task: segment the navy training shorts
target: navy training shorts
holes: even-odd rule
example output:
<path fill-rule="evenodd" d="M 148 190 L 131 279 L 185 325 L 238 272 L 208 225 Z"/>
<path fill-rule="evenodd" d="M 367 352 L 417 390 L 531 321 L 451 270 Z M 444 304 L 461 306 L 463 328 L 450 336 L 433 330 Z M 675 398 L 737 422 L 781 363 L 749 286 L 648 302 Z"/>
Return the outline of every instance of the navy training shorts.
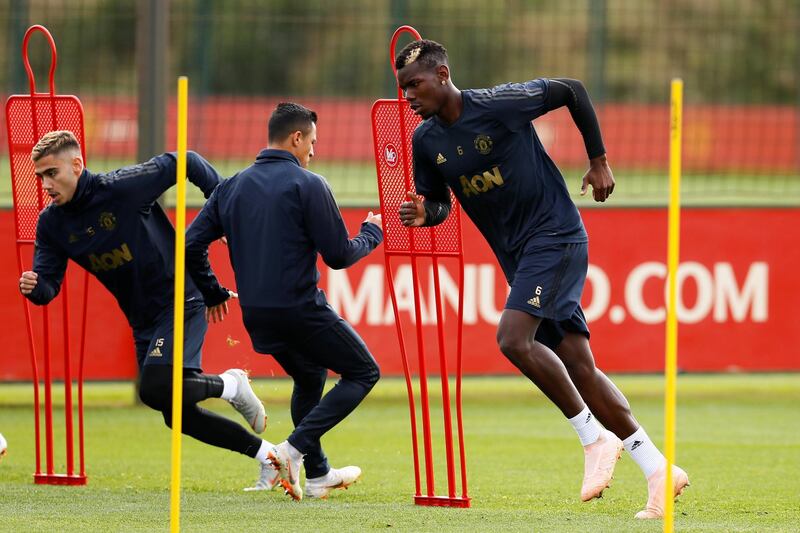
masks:
<path fill-rule="evenodd" d="M 582 334 L 589 338 L 589 331 L 580 303 L 588 266 L 588 244 L 584 242 L 555 244 L 533 247 L 525 252 L 519 262 L 505 307 L 507 309 L 519 310 L 543 319 L 536 333 L 536 340 L 553 349 L 561 342 L 566 332 L 574 332 Z"/>
<path fill-rule="evenodd" d="M 172 305 L 157 317 L 159 318 L 151 326 L 134 330 L 134 338 L 138 365 L 140 369 L 145 365 L 157 364 L 162 365 L 171 365 L 173 361 L 173 331 L 174 319 Z M 184 313 L 184 343 L 183 368 L 201 370 L 202 347 L 208 326 L 205 317 L 205 306 L 201 301 L 185 308 Z"/>

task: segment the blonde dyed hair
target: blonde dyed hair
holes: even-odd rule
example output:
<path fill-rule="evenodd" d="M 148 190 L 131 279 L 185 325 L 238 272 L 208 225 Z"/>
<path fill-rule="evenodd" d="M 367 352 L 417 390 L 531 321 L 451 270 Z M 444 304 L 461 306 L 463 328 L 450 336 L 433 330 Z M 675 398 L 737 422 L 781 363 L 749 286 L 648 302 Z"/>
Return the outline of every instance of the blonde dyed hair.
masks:
<path fill-rule="evenodd" d="M 419 61 L 426 69 L 434 69 L 440 65 L 448 65 L 448 60 L 447 51 L 444 46 L 437 42 L 430 40 L 419 40 L 408 43 L 395 58 L 395 68 L 399 70 L 413 63 Z"/>
<path fill-rule="evenodd" d="M 32 150 L 31 157 L 34 163 L 46 156 L 57 154 L 68 149 L 73 149 L 80 152 L 80 145 L 76 137 L 71 131 L 62 130 L 52 131 L 42 136 Z"/>

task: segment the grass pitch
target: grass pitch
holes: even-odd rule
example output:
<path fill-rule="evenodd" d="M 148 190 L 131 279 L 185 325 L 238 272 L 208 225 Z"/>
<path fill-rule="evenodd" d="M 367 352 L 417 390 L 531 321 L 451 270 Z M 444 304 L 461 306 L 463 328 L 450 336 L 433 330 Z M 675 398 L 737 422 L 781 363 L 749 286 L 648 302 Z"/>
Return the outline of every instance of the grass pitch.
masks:
<path fill-rule="evenodd" d="M 661 531 L 661 521 L 637 522 L 632 517 L 646 502 L 646 484 L 639 470 L 625 453 L 617 468 L 614 483 L 601 500 L 581 504 L 582 452 L 573 431 L 551 404 L 521 377 L 467 379 L 463 388 L 471 510 L 414 507 L 408 412 L 404 382 L 385 378 L 355 413 L 322 440 L 333 465 L 358 464 L 365 470 L 363 479 L 347 491 L 336 491 L 329 500 L 293 502 L 279 492 L 255 493 L 240 490 L 256 481 L 258 467 L 252 459 L 183 438 L 182 517 L 183 531 L 489 531 Z M 800 374 L 782 375 L 682 375 L 678 381 L 678 463 L 689 472 L 692 485 L 676 503 L 676 531 L 796 531 L 800 518 L 800 433 L 795 422 L 800 395 Z M 34 467 L 32 393 L 30 384 L 0 385 L 0 430 L 9 441 L 9 454 L 0 463 L 0 531 L 140 531 L 167 530 L 169 522 L 170 434 L 154 411 L 134 404 L 131 384 L 88 384 L 86 391 L 87 455 L 89 483 L 86 487 L 35 486 L 31 481 Z M 626 393 L 640 422 L 659 445 L 663 442 L 662 378 L 655 376 L 619 376 L 614 379 Z M 264 399 L 271 419 L 264 437 L 278 443 L 291 429 L 287 406 L 292 384 L 285 378 L 255 381 L 256 392 Z M 239 420 L 239 416 L 221 400 L 210 400 L 205 406 Z M 63 470 L 63 432 L 57 432 L 56 464 Z M 445 489 L 444 474 L 438 469 L 437 488 Z M 439 418 L 434 416 L 435 432 L 441 434 Z M 63 410 L 56 412 L 59 427 Z"/>

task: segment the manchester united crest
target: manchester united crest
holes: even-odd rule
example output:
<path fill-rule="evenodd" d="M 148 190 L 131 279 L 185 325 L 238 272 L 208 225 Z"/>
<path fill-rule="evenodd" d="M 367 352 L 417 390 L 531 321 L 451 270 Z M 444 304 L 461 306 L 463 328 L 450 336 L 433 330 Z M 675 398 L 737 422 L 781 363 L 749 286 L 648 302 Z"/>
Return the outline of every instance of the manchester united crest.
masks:
<path fill-rule="evenodd" d="M 99 224 L 101 228 L 107 231 L 111 231 L 115 229 L 116 225 L 116 219 L 112 212 L 102 212 L 99 217 Z"/>
<path fill-rule="evenodd" d="M 476 137 L 474 141 L 474 145 L 477 151 L 482 155 L 487 155 L 491 152 L 493 145 L 491 138 L 487 135 L 481 134 Z"/>

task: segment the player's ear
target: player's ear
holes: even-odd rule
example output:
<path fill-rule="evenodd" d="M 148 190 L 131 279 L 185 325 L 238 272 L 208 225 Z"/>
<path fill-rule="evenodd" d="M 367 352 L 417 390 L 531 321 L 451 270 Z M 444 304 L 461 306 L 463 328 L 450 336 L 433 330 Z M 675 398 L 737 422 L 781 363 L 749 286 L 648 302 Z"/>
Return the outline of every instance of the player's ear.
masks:
<path fill-rule="evenodd" d="M 72 170 L 75 175 L 80 175 L 84 167 L 84 165 L 81 154 L 79 153 L 73 155 L 71 162 Z"/>
<path fill-rule="evenodd" d="M 446 85 L 450 77 L 449 73 L 449 69 L 447 65 L 439 65 L 436 70 L 437 79 L 441 85 Z"/>
<path fill-rule="evenodd" d="M 299 146 L 302 140 L 303 135 L 302 131 L 298 130 L 294 132 L 291 135 L 292 146 L 295 147 Z"/>

